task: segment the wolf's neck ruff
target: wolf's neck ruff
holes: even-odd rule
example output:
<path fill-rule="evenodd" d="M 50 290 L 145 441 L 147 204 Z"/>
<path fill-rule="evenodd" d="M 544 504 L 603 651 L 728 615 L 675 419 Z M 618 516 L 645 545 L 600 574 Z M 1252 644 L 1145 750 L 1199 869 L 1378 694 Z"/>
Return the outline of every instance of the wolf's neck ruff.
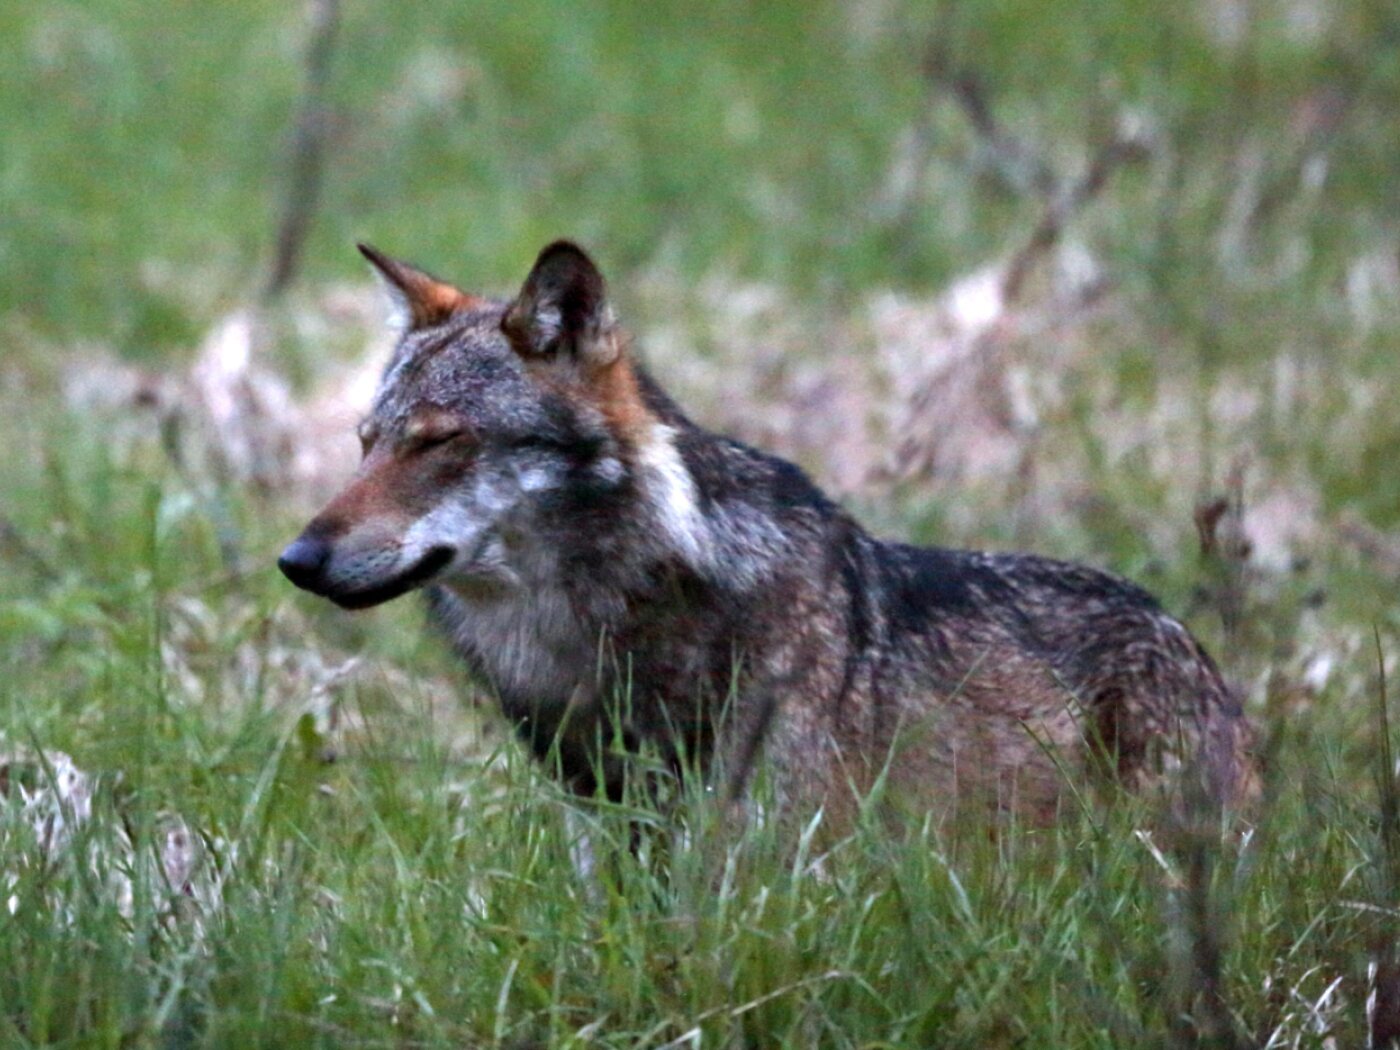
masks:
<path fill-rule="evenodd" d="M 577 247 L 562 243 L 547 247 L 514 300 L 493 303 L 366 249 L 405 326 L 364 428 L 366 455 L 358 473 L 283 555 L 282 567 L 298 585 L 353 608 L 426 584 L 435 620 L 537 754 L 551 756 L 575 790 L 618 793 L 629 767 L 599 741 L 655 746 L 678 762 L 683 754 L 741 786 L 754 757 L 765 752 L 786 799 L 839 806 L 885 770 L 889 786 L 918 805 L 964 810 L 969 799 L 1050 819 L 1059 805 L 1065 778 L 1115 775 L 1136 786 L 1157 782 L 1174 766 L 1192 768 L 1224 800 L 1245 796 L 1253 781 L 1248 728 L 1219 671 L 1189 633 L 1139 588 L 1096 570 L 1038 558 L 916 548 L 874 540 L 791 464 L 697 427 L 634 362 L 595 265 Z"/>
<path fill-rule="evenodd" d="M 676 430 L 658 421 L 647 427 L 637 451 L 637 466 L 640 487 L 645 494 L 645 501 L 656 518 L 657 528 L 682 559 L 698 572 L 708 574 L 715 557 L 714 542 L 709 523 L 701 512 L 696 483 L 675 445 Z"/>

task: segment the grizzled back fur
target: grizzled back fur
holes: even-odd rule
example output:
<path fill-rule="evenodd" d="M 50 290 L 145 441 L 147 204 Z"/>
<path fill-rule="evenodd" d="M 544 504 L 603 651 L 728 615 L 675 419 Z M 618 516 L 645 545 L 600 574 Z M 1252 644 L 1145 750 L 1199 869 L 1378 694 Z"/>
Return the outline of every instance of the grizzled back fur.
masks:
<path fill-rule="evenodd" d="M 292 582 L 349 608 L 362 608 L 425 587 L 434 620 L 536 754 L 556 756 L 560 774 L 579 792 L 619 794 L 629 766 L 600 740 L 691 759 L 737 794 L 760 753 L 787 802 L 839 807 L 880 775 L 907 800 L 948 813 L 978 805 L 1052 819 L 1070 778 L 1109 772 L 1138 787 L 1183 764 L 1199 768 L 1226 803 L 1253 790 L 1248 727 L 1215 664 L 1183 626 L 1138 587 L 1095 569 L 1036 557 L 920 548 L 878 540 L 824 496 L 796 466 L 693 424 L 638 364 L 611 310 L 602 276 L 581 249 L 562 241 L 545 249 L 516 298 L 501 302 L 472 295 L 365 248 L 395 302 L 402 336 L 360 433 L 366 454 L 357 475 L 285 551 L 279 563 Z"/>

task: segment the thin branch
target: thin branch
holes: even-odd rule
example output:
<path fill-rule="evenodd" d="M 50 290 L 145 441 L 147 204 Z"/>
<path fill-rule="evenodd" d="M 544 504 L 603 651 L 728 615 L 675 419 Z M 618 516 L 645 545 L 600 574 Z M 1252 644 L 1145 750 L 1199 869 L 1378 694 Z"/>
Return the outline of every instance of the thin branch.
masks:
<path fill-rule="evenodd" d="M 340 0 L 311 0 L 311 30 L 307 49 L 305 86 L 292 134 L 287 194 L 278 228 L 275 254 L 264 296 L 265 301 L 274 301 L 284 292 L 296 275 L 305 241 L 320 196 L 326 140 L 330 122 L 325 96 L 335 39 L 340 21 Z"/>
<path fill-rule="evenodd" d="M 996 115 L 985 81 L 974 69 L 955 63 L 946 43 L 935 37 L 925 47 L 919 68 L 929 91 L 927 114 L 939 98 L 949 98 L 957 105 L 980 142 L 997 176 L 1014 192 L 1033 195 L 1044 202 L 1043 212 L 1026 243 L 1010 258 L 1002 285 L 1006 303 L 1016 302 L 1033 267 L 1059 242 L 1067 225 L 1099 194 L 1117 169 L 1147 156 L 1147 142 L 1141 133 L 1121 122 L 1110 138 L 1099 146 L 1082 176 L 1073 182 L 1058 175 L 1047 160 L 1008 131 Z M 891 196 L 906 199 L 884 202 L 879 210 L 885 215 L 902 215 L 907 209 L 909 193 L 922 179 L 905 171 Z M 911 163 L 921 170 L 931 156 L 933 133 L 929 116 L 915 130 Z"/>
<path fill-rule="evenodd" d="M 1140 136 L 1121 129 L 1098 149 L 1081 178 L 1067 188 L 1052 195 L 1026 243 L 1010 258 L 1003 281 L 1003 291 L 1006 302 L 1013 303 L 1019 299 L 1027 277 L 1037 262 L 1058 243 L 1068 225 L 1103 189 L 1114 172 L 1126 164 L 1142 160 L 1147 154 L 1146 144 Z"/>
<path fill-rule="evenodd" d="M 995 115 L 984 80 L 973 69 L 956 66 L 945 44 L 940 41 L 931 41 L 925 50 L 921 65 L 921 72 L 930 89 L 931 101 L 944 94 L 956 103 L 981 142 L 999 177 L 1015 191 L 1024 192 L 1027 188 L 1042 197 L 1052 197 L 1058 193 L 1059 182 L 1051 166 L 1033 150 L 1007 131 Z"/>

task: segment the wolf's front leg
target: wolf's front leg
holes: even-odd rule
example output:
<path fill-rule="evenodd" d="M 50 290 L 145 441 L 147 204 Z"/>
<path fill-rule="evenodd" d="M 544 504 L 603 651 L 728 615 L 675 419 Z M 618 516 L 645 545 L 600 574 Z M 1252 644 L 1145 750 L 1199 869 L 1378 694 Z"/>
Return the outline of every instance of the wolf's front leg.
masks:
<path fill-rule="evenodd" d="M 720 732 L 712 778 L 713 793 L 725 808 L 725 819 L 735 827 L 777 824 L 793 830 L 806 826 L 820 813 L 821 824 L 831 827 L 847 827 L 852 819 L 858 790 L 851 772 L 842 766 L 830 718 L 820 705 L 809 703 L 811 682 L 804 678 L 792 684 L 751 689 L 746 699 Z"/>

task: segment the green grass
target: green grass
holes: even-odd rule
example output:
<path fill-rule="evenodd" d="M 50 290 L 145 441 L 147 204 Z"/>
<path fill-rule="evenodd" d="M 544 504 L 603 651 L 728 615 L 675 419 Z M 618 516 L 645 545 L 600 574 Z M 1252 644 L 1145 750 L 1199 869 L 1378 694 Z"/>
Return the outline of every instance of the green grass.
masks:
<path fill-rule="evenodd" d="M 353 618 L 289 593 L 270 563 L 295 521 L 251 492 L 230 492 L 241 559 L 229 567 L 206 502 L 145 440 L 113 447 L 97 423 L 67 417 L 34 396 L 4 423 L 11 448 L 62 432 L 7 468 L 7 572 L 0 584 L 0 714 L 8 750 L 62 749 L 99 778 L 91 817 L 64 847 L 42 849 L 13 790 L 0 819 L 10 915 L 0 926 L 0 1028 L 5 1046 L 655 1046 L 677 1040 L 736 1046 L 1313 1046 L 1362 1044 L 1368 964 L 1394 933 L 1395 871 L 1373 773 L 1380 767 L 1374 649 L 1350 653 L 1320 695 L 1255 711 L 1268 742 L 1268 801 L 1248 831 L 1187 827 L 1130 798 L 1067 813 L 1054 829 L 910 828 L 898 836 L 875 817 L 835 842 L 818 828 L 805 846 L 764 825 L 722 829 L 704 798 L 688 798 L 664 863 L 626 849 L 635 809 L 604 807 L 584 815 L 607 875 L 589 880 L 572 866 L 563 794 L 478 712 L 441 702 L 444 680 L 472 695 L 407 603 Z M 336 691 L 343 724 L 327 729 L 306 655 L 345 655 L 364 654 L 367 671 Z M 1268 659 L 1279 643 L 1274 619 L 1299 618 L 1303 600 L 1284 591 L 1253 613 L 1242 658 Z M 170 828 L 187 828 L 201 857 L 188 886 L 171 886 L 159 860 Z M 1207 578 L 1191 559 L 1160 568 L 1156 589 L 1181 596 Z M 49 772 L 32 759 L 25 782 L 42 789 Z M 1220 1008 L 1203 991 L 1218 978 Z"/>
<path fill-rule="evenodd" d="M 1080 171 L 1117 117 L 1140 119 L 1150 155 L 1116 175 L 1068 231 L 1111 279 L 1103 312 L 1025 342 L 1088 347 L 1077 356 L 1015 358 L 1066 388 L 1037 424 L 1032 491 L 922 477 L 861 493 L 882 530 L 930 542 L 1033 547 L 1128 572 L 1185 615 L 1242 684 L 1268 750 L 1266 802 L 1243 829 L 1200 829 L 1129 798 L 1069 811 L 1054 829 L 889 828 L 873 817 L 844 837 L 817 826 L 808 842 L 759 823 L 721 829 L 714 807 L 692 796 L 631 852 L 632 807 L 593 807 L 582 813 L 607 875 L 589 880 L 570 863 L 570 802 L 521 754 L 408 602 L 352 618 L 290 591 L 272 560 L 301 522 L 289 499 L 173 463 L 148 412 L 76 402 L 64 385 L 113 356 L 177 375 L 214 319 L 257 294 L 271 250 L 306 26 L 296 7 L 253 0 L 197 6 L 41 0 L 0 10 L 0 587 L 0 828 L 0 1046 L 241 1046 L 1343 1047 L 1365 1045 L 1369 967 L 1396 943 L 1400 866 L 1378 667 L 1400 644 L 1392 584 L 1400 566 L 1396 347 L 1400 315 L 1394 257 L 1400 199 L 1400 26 L 1389 3 L 1259 4 L 1239 37 L 1217 27 L 1216 5 L 1020 3 L 608 3 L 347 4 L 330 83 L 333 127 L 324 196 L 298 287 L 262 353 L 307 384 L 348 351 L 310 334 L 338 324 L 323 296 L 364 274 L 350 242 L 366 238 L 482 290 L 504 291 L 545 241 L 571 234 L 598 249 L 627 316 L 703 348 L 737 395 L 778 348 L 794 370 L 826 344 L 859 348 L 868 297 L 890 288 L 921 297 L 1022 245 L 1044 205 L 995 157 L 947 91 L 932 94 L 918 72 L 928 35 L 982 83 L 1005 131 L 1064 177 Z M 1317 523 L 1290 566 L 1251 574 L 1242 627 L 1227 636 L 1217 617 L 1222 573 L 1198 557 L 1189 509 L 1240 461 L 1263 490 L 1298 492 Z M 54 845 L 25 793 L 47 797 L 58 751 L 96 778 L 91 817 Z M 734 317 L 702 298 L 709 281 L 774 290 L 789 330 L 726 346 Z M 917 187 L 892 211 L 880 205 L 904 141 L 920 128 L 930 147 Z M 196 843 L 189 886 L 168 883 L 169 836 Z M 1025 511 L 1061 468 L 1077 486 L 1048 516 Z M 650 279 L 684 292 L 682 312 L 642 290 Z"/>
<path fill-rule="evenodd" d="M 1018 242 L 1039 208 L 985 152 L 945 91 L 931 104 L 918 69 L 928 39 L 984 81 L 1001 123 L 1056 171 L 1075 172 L 1117 108 L 1171 142 L 1158 165 L 1122 178 L 1086 230 L 1169 328 L 1209 329 L 1204 353 L 1240 354 L 1264 339 L 1310 341 L 1355 256 L 1394 235 L 1396 130 L 1389 105 L 1400 85 L 1393 9 L 1379 0 L 1328 8 L 1317 29 L 1291 28 L 1285 3 L 1256 4 L 1254 29 L 1223 45 L 1212 36 L 1210 7 L 1169 12 L 1137 0 L 1087 8 L 1074 3 L 941 5 L 768 3 L 593 3 L 568 11 L 534 0 L 384 9 L 347 3 L 328 94 L 333 123 L 323 215 L 306 256 L 314 279 L 360 274 L 350 242 L 366 238 L 493 289 L 514 278 L 541 244 L 564 233 L 588 240 L 614 269 L 661 261 L 695 274 L 718 268 L 778 281 L 805 296 L 826 297 L 885 283 L 930 288 Z M 147 358 L 182 346 L 220 308 L 256 286 L 270 251 L 307 23 L 295 6 L 245 0 L 210 10 L 100 1 L 11 5 L 0 17 L 4 227 L 0 232 L 0 312 L 47 336 L 96 339 Z M 886 185 L 900 135 L 925 118 L 936 146 L 926 187 L 884 218 L 872 204 Z M 1258 215 L 1239 215 L 1240 138 L 1257 143 Z M 1305 161 L 1326 151 L 1326 192 L 1308 194 Z M 1244 217 L 1246 236 L 1221 242 L 1222 229 Z"/>
<path fill-rule="evenodd" d="M 1329 692 L 1286 726 L 1269 768 L 1272 798 L 1249 833 L 1186 827 L 1130 799 L 1066 815 L 1052 830 L 911 829 L 896 836 L 876 817 L 835 843 L 815 833 L 795 845 L 770 827 L 720 828 L 702 798 L 683 807 L 690 835 L 672 840 L 666 865 L 626 849 L 633 809 L 606 807 L 584 815 L 607 876 L 590 881 L 571 866 L 563 795 L 508 742 L 481 741 L 467 753 L 450 746 L 463 721 L 414 691 L 392 692 L 372 677 L 342 699 L 363 721 L 328 766 L 300 695 L 279 676 L 275 654 L 297 625 L 268 568 L 211 590 L 222 569 L 199 514 L 171 515 L 172 492 L 146 474 L 136 486 L 97 452 L 73 452 L 86 466 L 52 462 L 25 493 L 35 518 L 62 506 L 68 535 L 27 531 L 54 574 L 20 569 L 7 578 L 3 716 L 12 741 L 69 750 L 101 778 L 91 818 L 64 848 L 39 849 L 13 792 L 0 821 L 13 912 L 0 927 L 0 1013 L 6 1045 L 177 1046 L 655 1046 L 699 1031 L 705 1045 L 946 1046 L 1247 1045 L 1199 1036 L 1213 1015 L 1202 1000 L 1202 950 L 1219 948 L 1220 1000 L 1238 1035 L 1281 1046 L 1361 1045 L 1369 954 L 1393 929 L 1393 870 L 1366 770 L 1375 766 Z M 168 884 L 157 859 L 174 820 L 192 830 L 204 857 L 188 889 Z M 366 616 L 345 642 L 373 653 L 410 618 L 391 611 Z M 158 650 L 178 644 L 211 695 L 195 698 Z M 424 678 L 441 672 L 438 656 L 414 660 Z"/>

